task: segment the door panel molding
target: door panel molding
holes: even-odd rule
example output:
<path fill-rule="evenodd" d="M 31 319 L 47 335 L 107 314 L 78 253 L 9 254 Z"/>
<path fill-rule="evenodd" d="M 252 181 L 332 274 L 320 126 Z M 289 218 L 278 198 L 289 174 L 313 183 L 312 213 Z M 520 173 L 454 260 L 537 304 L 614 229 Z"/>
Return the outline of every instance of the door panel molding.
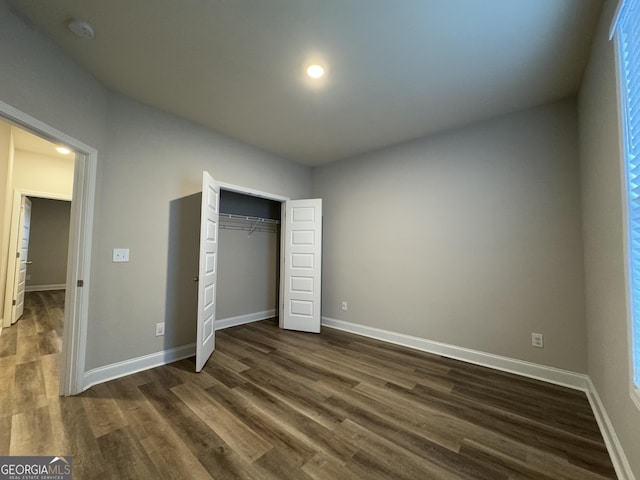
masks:
<path fill-rule="evenodd" d="M 316 333 L 321 331 L 321 302 L 322 234 L 322 199 L 305 199 L 288 201 L 282 205 L 282 242 L 281 257 L 284 262 L 281 274 L 280 328 Z"/>
<path fill-rule="evenodd" d="M 196 372 L 200 372 L 215 349 L 215 335 L 217 272 L 218 248 L 218 229 L 220 194 L 219 185 L 207 171 L 203 172 L 201 210 L 198 291 L 197 330 L 196 351 Z"/>

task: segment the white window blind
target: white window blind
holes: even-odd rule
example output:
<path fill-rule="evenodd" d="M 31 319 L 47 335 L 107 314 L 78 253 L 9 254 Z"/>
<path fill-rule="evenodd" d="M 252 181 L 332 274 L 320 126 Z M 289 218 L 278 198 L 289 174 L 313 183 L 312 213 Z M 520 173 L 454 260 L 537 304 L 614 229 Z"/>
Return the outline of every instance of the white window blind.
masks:
<path fill-rule="evenodd" d="M 623 105 L 623 116 L 628 204 L 629 257 L 632 322 L 633 377 L 636 388 L 640 388 L 640 0 L 626 0 L 623 4 L 617 26 L 620 58 L 621 89 Z"/>

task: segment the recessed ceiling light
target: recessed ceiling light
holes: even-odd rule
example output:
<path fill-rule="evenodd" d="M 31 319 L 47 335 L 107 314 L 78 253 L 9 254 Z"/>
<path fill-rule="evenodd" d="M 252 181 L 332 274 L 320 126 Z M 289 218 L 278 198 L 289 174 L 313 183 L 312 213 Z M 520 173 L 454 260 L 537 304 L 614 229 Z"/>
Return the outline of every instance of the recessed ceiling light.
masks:
<path fill-rule="evenodd" d="M 85 38 L 94 38 L 95 34 L 93 27 L 90 23 L 84 20 L 80 19 L 71 19 L 67 25 L 71 32 L 80 37 Z"/>
<path fill-rule="evenodd" d="M 61 154 L 66 155 L 70 153 L 71 151 L 71 150 L 65 147 L 59 146 L 60 147 L 56 147 L 56 151 Z"/>
<path fill-rule="evenodd" d="M 308 66 L 306 70 L 307 75 L 312 78 L 316 79 L 320 78 L 324 75 L 325 71 L 324 67 L 320 65 L 316 64 L 311 64 L 313 65 Z"/>

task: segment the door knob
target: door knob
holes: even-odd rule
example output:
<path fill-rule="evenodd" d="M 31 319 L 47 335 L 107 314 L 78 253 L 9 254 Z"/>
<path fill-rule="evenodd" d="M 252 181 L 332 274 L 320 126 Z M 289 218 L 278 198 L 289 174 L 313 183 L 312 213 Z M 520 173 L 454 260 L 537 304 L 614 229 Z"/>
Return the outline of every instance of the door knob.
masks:
<path fill-rule="evenodd" d="M 25 261 L 26 265 L 30 265 L 34 262 L 30 261 L 26 261 L 26 263 Z"/>
<path fill-rule="evenodd" d="M 198 282 L 199 280 L 199 276 L 198 278 L 197 276 L 193 278 L 194 283 L 195 282 Z"/>

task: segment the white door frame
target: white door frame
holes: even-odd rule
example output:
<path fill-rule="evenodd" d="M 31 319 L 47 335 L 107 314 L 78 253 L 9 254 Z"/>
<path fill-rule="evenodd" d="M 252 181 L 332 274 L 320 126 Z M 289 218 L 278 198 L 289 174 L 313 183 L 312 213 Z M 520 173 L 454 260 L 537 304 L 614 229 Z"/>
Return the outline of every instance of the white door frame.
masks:
<path fill-rule="evenodd" d="M 19 226 L 21 213 L 20 209 L 22 197 L 34 197 L 58 200 L 72 201 L 72 197 L 66 195 L 46 193 L 27 189 L 14 189 L 11 209 L 9 237 L 9 252 L 17 252 L 18 248 Z M 13 314 L 12 301 L 15 288 L 15 280 L 9 283 L 9 279 L 15 278 L 15 257 L 10 253 L 7 264 L 7 280 L 5 284 L 4 311 L 3 327 L 11 327 L 13 320 Z"/>
<path fill-rule="evenodd" d="M 256 197 L 262 198 L 279 202 L 285 202 L 291 199 L 288 197 L 258 190 L 247 187 L 240 186 L 228 183 L 218 181 L 218 186 L 219 184 L 221 190 L 230 191 Z"/>
<path fill-rule="evenodd" d="M 74 167 L 73 199 L 71 209 L 64 320 L 63 343 L 60 364 L 60 395 L 74 395 L 83 391 L 85 365 L 90 279 L 91 254 L 97 161 L 98 153 L 96 149 L 5 103 L 0 100 L 0 117 L 50 141 L 66 145 L 76 152 Z"/>

